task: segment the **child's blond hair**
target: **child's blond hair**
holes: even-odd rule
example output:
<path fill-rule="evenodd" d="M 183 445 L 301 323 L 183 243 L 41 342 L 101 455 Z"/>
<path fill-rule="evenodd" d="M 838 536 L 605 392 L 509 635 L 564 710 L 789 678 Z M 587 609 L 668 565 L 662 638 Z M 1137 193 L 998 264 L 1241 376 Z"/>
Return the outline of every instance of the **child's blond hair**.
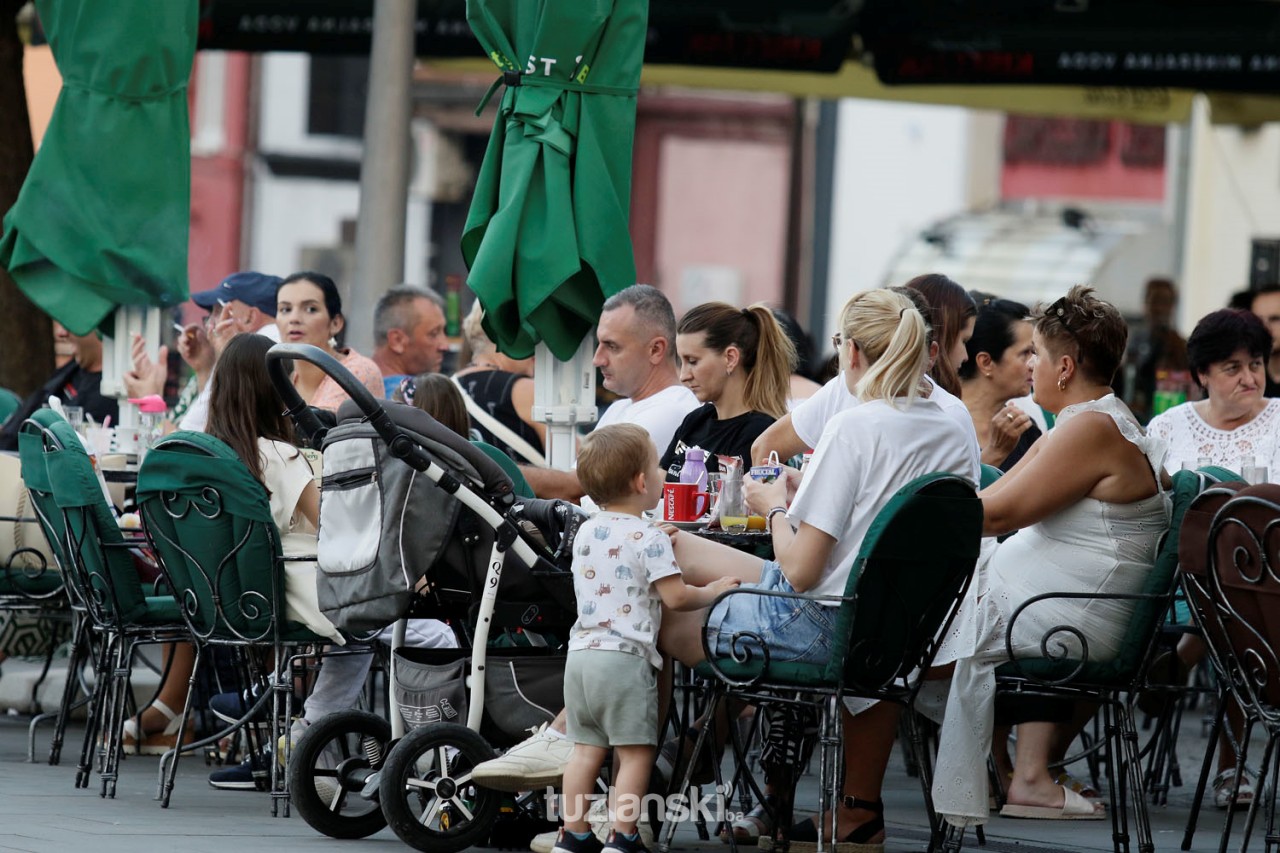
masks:
<path fill-rule="evenodd" d="M 597 428 L 584 438 L 578 450 L 577 465 L 578 478 L 586 493 L 595 503 L 602 506 L 633 494 L 632 481 L 638 473 L 649 473 L 653 444 L 648 431 L 634 424 L 620 423 Z"/>

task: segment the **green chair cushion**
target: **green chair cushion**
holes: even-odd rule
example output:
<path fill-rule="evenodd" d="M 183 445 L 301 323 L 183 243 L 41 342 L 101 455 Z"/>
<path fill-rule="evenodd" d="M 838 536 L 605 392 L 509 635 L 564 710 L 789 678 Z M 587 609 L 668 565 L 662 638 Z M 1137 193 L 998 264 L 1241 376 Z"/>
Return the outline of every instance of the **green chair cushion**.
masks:
<path fill-rule="evenodd" d="M 505 453 L 498 448 L 483 441 L 471 441 L 475 446 L 482 451 L 499 466 L 512 482 L 513 486 L 513 493 L 518 497 L 531 499 L 536 497 L 532 489 L 516 463 Z"/>
<path fill-rule="evenodd" d="M 138 624 L 151 626 L 168 625 L 182 625 L 183 621 L 178 603 L 172 595 L 158 595 L 156 596 L 146 596 L 144 608 L 136 620 Z"/>
<path fill-rule="evenodd" d="M 777 684 L 803 686 L 825 684 L 825 664 L 789 663 L 772 663 L 768 668 L 766 681 L 771 684 Z M 726 677 L 737 681 L 753 680 L 764 674 L 763 658 L 757 658 L 745 664 L 736 662 L 731 659 L 718 659 L 715 664 Z M 707 679 L 716 679 L 716 671 L 705 661 L 695 666 L 695 674 Z"/>
<path fill-rule="evenodd" d="M 27 576 L 21 567 L 13 567 L 6 570 L 0 570 L 0 595 L 29 595 L 36 596 L 47 595 L 63 588 L 63 577 L 57 570 L 45 570 L 34 576 Z"/>

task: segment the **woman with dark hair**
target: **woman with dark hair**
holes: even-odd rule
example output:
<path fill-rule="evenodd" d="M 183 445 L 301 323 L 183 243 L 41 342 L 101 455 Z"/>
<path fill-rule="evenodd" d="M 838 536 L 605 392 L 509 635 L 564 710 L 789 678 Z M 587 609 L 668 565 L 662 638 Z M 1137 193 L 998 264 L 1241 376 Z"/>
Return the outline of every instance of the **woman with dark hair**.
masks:
<path fill-rule="evenodd" d="M 1014 399 L 1028 396 L 1031 392 L 1031 360 L 1034 354 L 1028 308 L 1019 303 L 974 292 L 973 296 L 979 307 L 972 336 L 966 344 L 968 359 L 959 368 L 963 402 L 971 415 L 977 433 L 982 462 L 1008 471 L 1042 433 L 1031 418 L 1013 403 Z"/>
<path fill-rule="evenodd" d="M 1225 309 L 1209 313 L 1197 324 L 1185 346 L 1194 381 L 1208 394 L 1204 400 L 1182 403 L 1154 417 L 1148 425 L 1148 433 L 1169 443 L 1169 452 L 1164 464 L 1169 472 L 1208 463 L 1243 473 L 1244 466 L 1264 466 L 1272 483 L 1280 472 L 1280 399 L 1263 397 L 1267 381 L 1266 364 L 1272 350 L 1272 337 L 1263 321 L 1249 310 Z M 1254 781 L 1247 772 L 1241 779 L 1233 802 L 1232 793 L 1236 788 L 1235 751 L 1225 727 L 1219 739 L 1218 773 L 1211 783 L 1216 807 L 1247 806 L 1255 796 Z M 1203 659 L 1206 649 L 1202 638 L 1187 634 L 1179 643 L 1176 656 L 1188 669 Z M 1236 743 L 1243 734 L 1243 718 L 1237 703 L 1228 703 L 1227 716 Z"/>
<path fill-rule="evenodd" d="M 935 273 L 917 276 L 906 283 L 904 287 L 921 292 L 928 302 L 936 331 L 935 338 L 939 348 L 929 373 L 930 377 L 952 396 L 959 397 L 961 393 L 959 370 L 968 358 L 966 344 L 973 333 L 977 314 L 977 307 L 972 297 L 958 284 L 945 275 Z"/>
<path fill-rule="evenodd" d="M 684 418 L 659 463 L 670 481 L 678 480 L 687 448 L 698 447 L 707 452 L 707 471 L 719 470 L 715 455 L 738 456 L 749 464 L 752 443 L 775 420 L 785 414 L 796 350 L 769 308 L 761 302 L 742 310 L 723 302 L 709 302 L 689 310 L 678 324 L 676 341 L 682 383 L 692 391 L 702 405 Z"/>
<path fill-rule="evenodd" d="M 902 288 L 923 297 L 930 330 L 930 367 L 926 375 L 930 399 L 938 403 L 948 415 L 954 418 L 974 437 L 974 455 L 971 476 L 976 483 L 979 475 L 977 439 L 969 413 L 959 398 L 959 383 L 955 373 L 968 356 L 964 345 L 972 333 L 976 308 L 971 298 L 959 285 L 943 275 L 931 274 L 915 277 Z M 815 447 L 825 426 L 835 415 L 859 402 L 847 389 L 844 381 L 838 374 L 812 396 L 800 402 L 792 411 L 765 430 L 750 449 L 756 463 L 763 463 L 773 451 L 784 460 Z"/>
<path fill-rule="evenodd" d="M 472 439 L 472 427 L 461 389 L 447 376 L 440 373 L 425 373 L 403 379 L 397 393 L 400 401 L 423 410 L 432 416 L 437 422 L 466 439 Z"/>
<path fill-rule="evenodd" d="M 380 370 L 374 362 L 351 349 L 341 347 L 340 343 L 345 324 L 340 295 L 332 279 L 318 272 L 308 271 L 291 274 L 278 287 L 276 322 L 282 342 L 312 344 L 339 361 L 378 399 L 385 398 L 385 389 Z M 335 411 L 348 396 L 337 383 L 320 368 L 307 362 L 296 361 L 291 379 L 304 401 L 312 407 Z"/>
<path fill-rule="evenodd" d="M 1247 465 L 1266 466 L 1271 479 L 1280 474 L 1280 400 L 1263 397 L 1266 380 L 1265 366 L 1272 349 L 1272 337 L 1263 322 L 1248 310 L 1224 309 L 1210 313 L 1199 321 L 1187 342 L 1187 356 L 1195 382 L 1207 393 L 1206 399 L 1179 404 L 1152 419 L 1147 430 L 1170 444 L 1165 466 L 1172 471 L 1204 461 L 1236 471 Z"/>
<path fill-rule="evenodd" d="M 272 516 L 280 532 L 283 554 L 315 554 L 320 495 L 309 463 L 294 444 L 294 430 L 267 372 L 266 355 L 274 343 L 258 334 L 239 334 L 225 347 L 212 380 L 207 433 L 228 445 L 267 490 Z M 316 593 L 314 562 L 286 563 L 286 617 L 304 623 L 314 631 L 342 644 L 344 640 L 329 620 L 320 613 Z"/>
<path fill-rule="evenodd" d="M 813 346 L 810 337 L 792 315 L 775 307 L 772 312 L 778 323 L 792 343 L 796 353 L 796 361 L 790 377 L 790 389 L 788 401 L 788 409 L 792 408 L 801 401 L 811 396 L 821 388 L 822 383 L 814 380 Z"/>

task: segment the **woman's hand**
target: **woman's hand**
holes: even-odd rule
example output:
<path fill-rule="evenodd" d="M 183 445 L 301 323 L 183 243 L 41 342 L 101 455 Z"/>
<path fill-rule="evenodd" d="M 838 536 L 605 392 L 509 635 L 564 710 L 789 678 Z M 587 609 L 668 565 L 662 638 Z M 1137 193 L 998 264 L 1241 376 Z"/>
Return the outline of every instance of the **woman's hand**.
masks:
<path fill-rule="evenodd" d="M 764 517 L 770 508 L 788 505 L 788 478 L 781 477 L 769 483 L 759 481 L 749 477 L 744 478 L 743 489 L 744 497 L 751 514 Z"/>
<path fill-rule="evenodd" d="M 1021 437 L 1033 424 L 1032 419 L 1014 405 L 1006 404 L 993 416 L 988 444 L 983 450 L 981 459 L 984 463 L 998 466 L 1012 453 Z"/>

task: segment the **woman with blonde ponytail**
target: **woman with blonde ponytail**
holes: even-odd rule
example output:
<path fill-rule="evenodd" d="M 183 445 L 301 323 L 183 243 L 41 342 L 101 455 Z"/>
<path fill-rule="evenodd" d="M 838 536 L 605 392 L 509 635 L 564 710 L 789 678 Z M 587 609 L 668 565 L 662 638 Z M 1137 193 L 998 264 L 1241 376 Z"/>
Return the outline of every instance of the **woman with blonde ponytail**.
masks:
<path fill-rule="evenodd" d="M 796 360 L 795 348 L 768 306 L 760 302 L 742 310 L 723 302 L 709 302 L 691 309 L 678 324 L 676 344 L 680 360 L 680 380 L 692 391 L 702 405 L 684 418 L 659 463 L 671 481 L 678 479 L 687 447 L 699 447 L 708 452 L 708 471 L 718 470 L 714 455 L 740 456 L 749 465 L 751 444 L 773 422 L 785 413 L 791 373 Z"/>
<path fill-rule="evenodd" d="M 862 402 L 834 416 L 824 429 L 811 462 L 789 508 L 786 477 L 772 483 L 748 482 L 745 491 L 751 511 L 766 516 L 777 560 L 768 562 L 685 532 L 672 533 L 676 558 L 687 582 L 700 586 L 722 576 L 735 576 L 747 587 L 834 597 L 843 595 L 855 556 L 876 515 L 901 487 L 920 475 L 941 471 L 969 475 L 974 450 L 970 435 L 934 401 L 926 398 L 922 383 L 929 356 L 928 325 L 912 298 L 891 290 L 872 290 L 854 296 L 844 307 L 836 342 L 845 383 Z M 659 644 L 663 651 L 691 667 L 704 660 L 703 627 L 708 649 L 721 658 L 752 644 L 750 637 L 769 637 L 769 659 L 774 662 L 825 662 L 831 653 L 835 602 L 797 601 L 768 595 L 730 595 L 708 613 L 663 611 Z M 882 844 L 884 825 L 877 792 L 846 784 L 845 793 L 857 799 L 839 841 L 871 845 Z M 816 839 L 816 824 L 806 820 L 792 830 L 792 842 Z M 879 755 L 865 755 L 856 760 L 878 762 Z"/>

